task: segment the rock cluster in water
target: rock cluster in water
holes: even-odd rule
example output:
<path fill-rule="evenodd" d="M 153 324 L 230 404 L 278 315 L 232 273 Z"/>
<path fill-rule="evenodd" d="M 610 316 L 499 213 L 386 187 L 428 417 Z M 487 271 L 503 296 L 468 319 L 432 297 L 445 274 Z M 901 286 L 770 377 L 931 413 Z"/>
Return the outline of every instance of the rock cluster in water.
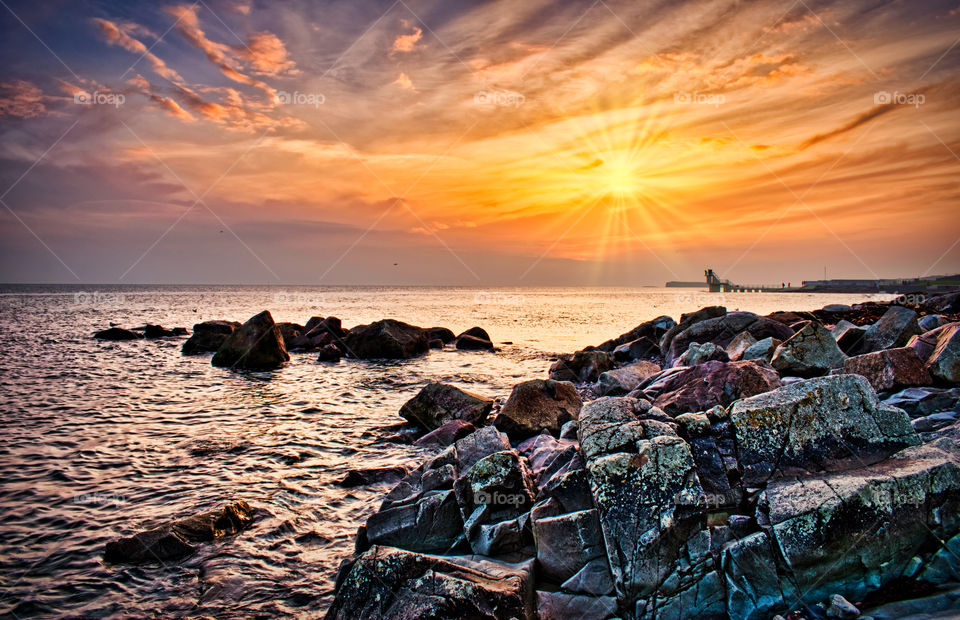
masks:
<path fill-rule="evenodd" d="M 397 484 L 357 534 L 355 557 L 342 565 L 329 618 L 765 618 L 793 612 L 792 617 L 855 617 L 865 601 L 882 602 L 960 579 L 960 298 L 954 294 L 915 308 L 874 303 L 759 316 L 712 306 L 674 320 L 660 316 L 615 339 L 557 359 L 546 380 L 521 382 L 494 416 L 486 398 L 434 383 L 404 406 L 404 416 L 426 434 L 418 443 L 434 447 L 434 454 Z M 948 591 L 936 604 L 960 600 Z"/>
<path fill-rule="evenodd" d="M 311 317 L 305 325 L 287 322 L 275 323 L 271 313 L 265 310 L 243 323 L 225 320 L 213 320 L 195 324 L 192 333 L 182 346 L 183 355 L 213 354 L 212 365 L 239 370 L 268 370 L 278 368 L 290 359 L 289 352 L 317 352 L 320 362 L 337 362 L 343 357 L 359 359 L 406 359 L 426 354 L 431 349 L 440 349 L 452 344 L 456 349 L 491 351 L 495 348 L 488 333 L 480 327 L 474 327 L 458 335 L 443 327 L 423 328 L 392 319 L 386 319 L 346 330 L 338 317 Z M 115 326 L 95 333 L 94 337 L 101 340 L 118 341 L 188 335 L 185 328 L 166 329 L 161 326 L 148 325 L 130 330 Z"/>

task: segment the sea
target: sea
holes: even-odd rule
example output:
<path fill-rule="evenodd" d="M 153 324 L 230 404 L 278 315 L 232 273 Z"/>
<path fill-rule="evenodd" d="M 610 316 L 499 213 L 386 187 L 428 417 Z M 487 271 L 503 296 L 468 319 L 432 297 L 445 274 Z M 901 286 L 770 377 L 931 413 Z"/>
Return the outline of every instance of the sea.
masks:
<path fill-rule="evenodd" d="M 630 288 L 550 288 L 0 285 L 0 617 L 213 616 L 219 618 L 262 616 L 322 617 L 331 602 L 337 566 L 353 553 L 355 533 L 391 486 L 386 483 L 346 489 L 336 485 L 350 469 L 416 465 L 425 455 L 420 447 L 389 441 L 387 427 L 402 422 L 398 409 L 429 381 L 443 381 L 492 398 L 508 396 L 514 383 L 545 376 L 555 355 L 601 343 L 661 314 L 675 317 L 710 304 L 763 314 L 778 310 L 804 310 L 890 297 L 836 294 L 768 293 L 711 294 L 702 289 Z M 148 324 L 188 327 L 213 318 L 243 321 L 266 308 L 277 321 L 304 323 L 312 316 L 338 316 L 347 328 L 389 317 L 425 327 L 445 326 L 457 333 L 477 325 L 488 331 L 499 350 L 494 353 L 443 349 L 412 360 L 317 362 L 315 353 L 292 353 L 290 363 L 271 372 L 237 372 L 211 366 L 210 355 L 181 356 L 183 338 L 102 343 L 91 336 L 112 324 L 130 328 Z M 143 565 L 111 565 L 102 560 L 105 542 L 213 508 L 243 498 L 258 510 L 255 526 L 237 536 L 204 546 L 184 561 Z"/>

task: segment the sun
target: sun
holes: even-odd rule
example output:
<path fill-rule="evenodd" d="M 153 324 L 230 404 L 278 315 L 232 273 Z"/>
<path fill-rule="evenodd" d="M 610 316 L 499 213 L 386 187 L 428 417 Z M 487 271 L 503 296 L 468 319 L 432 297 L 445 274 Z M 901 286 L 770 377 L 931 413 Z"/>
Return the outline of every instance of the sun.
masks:
<path fill-rule="evenodd" d="M 619 196 L 634 196 L 642 192 L 642 188 L 639 171 L 633 163 L 619 158 L 611 158 L 595 169 L 597 176 L 596 183 L 597 189 L 600 193 L 604 192 Z"/>

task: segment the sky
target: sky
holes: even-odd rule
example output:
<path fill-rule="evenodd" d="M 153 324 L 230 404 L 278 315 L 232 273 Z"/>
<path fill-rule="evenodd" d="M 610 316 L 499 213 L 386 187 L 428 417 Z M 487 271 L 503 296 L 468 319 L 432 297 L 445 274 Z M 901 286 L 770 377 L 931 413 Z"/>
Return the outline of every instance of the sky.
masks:
<path fill-rule="evenodd" d="M 0 1 L 0 281 L 55 283 L 510 285 L 661 285 L 668 280 L 702 280 L 705 267 L 741 284 L 776 284 L 823 278 L 907 277 L 960 272 L 960 1 L 722 1 L 362 0 L 44 1 Z"/>

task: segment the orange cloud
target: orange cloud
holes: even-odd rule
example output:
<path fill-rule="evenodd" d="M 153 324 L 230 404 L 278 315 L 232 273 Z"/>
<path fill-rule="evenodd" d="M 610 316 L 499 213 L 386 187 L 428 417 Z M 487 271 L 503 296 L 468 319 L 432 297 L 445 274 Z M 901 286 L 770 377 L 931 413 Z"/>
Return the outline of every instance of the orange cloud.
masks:
<path fill-rule="evenodd" d="M 91 20 L 99 27 L 107 42 L 113 45 L 117 45 L 129 51 L 139 54 L 151 63 L 155 72 L 171 82 L 183 82 L 182 77 L 174 70 L 167 66 L 165 62 L 149 51 L 147 47 L 140 41 L 134 38 L 126 32 L 132 27 L 127 24 L 122 25 L 100 18 L 95 18 Z"/>
<path fill-rule="evenodd" d="M 397 85 L 404 89 L 409 90 L 416 90 L 414 85 L 411 79 L 405 73 L 401 72 L 397 78 L 392 84 Z"/>
<path fill-rule="evenodd" d="M 274 34 L 267 32 L 262 32 L 253 34 L 247 46 L 236 50 L 248 61 L 254 72 L 265 75 L 294 74 L 299 73 L 294 62 L 288 57 L 288 53 L 282 41 Z"/>
<path fill-rule="evenodd" d="M 48 111 L 44 102 L 46 98 L 42 91 L 32 83 L 21 80 L 0 83 L 0 117 L 34 118 L 46 115 Z"/>
<path fill-rule="evenodd" d="M 412 34 L 402 35 L 398 36 L 394 41 L 392 48 L 393 52 L 410 52 L 414 50 L 417 43 L 422 39 L 422 29 L 414 26 Z"/>

